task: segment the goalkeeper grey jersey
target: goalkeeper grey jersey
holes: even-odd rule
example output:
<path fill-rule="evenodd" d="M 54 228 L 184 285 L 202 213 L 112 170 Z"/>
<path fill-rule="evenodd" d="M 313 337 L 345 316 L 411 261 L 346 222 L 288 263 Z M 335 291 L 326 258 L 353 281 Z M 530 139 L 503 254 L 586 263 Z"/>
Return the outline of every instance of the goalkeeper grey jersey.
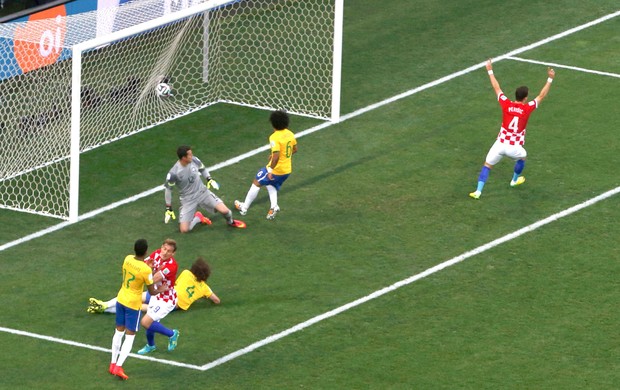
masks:
<path fill-rule="evenodd" d="M 179 197 L 181 201 L 190 201 L 197 197 L 203 192 L 206 187 L 201 178 L 201 175 L 208 178 L 209 174 L 203 164 L 198 158 L 194 156 L 191 163 L 184 167 L 179 161 L 172 167 L 167 176 L 166 180 L 165 187 L 170 189 L 177 188 L 179 192 Z"/>

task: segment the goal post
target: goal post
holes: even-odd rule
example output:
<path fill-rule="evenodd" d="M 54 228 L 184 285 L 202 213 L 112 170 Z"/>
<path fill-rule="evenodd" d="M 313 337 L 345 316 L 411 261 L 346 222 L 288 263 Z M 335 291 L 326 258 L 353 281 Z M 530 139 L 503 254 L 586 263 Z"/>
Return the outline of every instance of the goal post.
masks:
<path fill-rule="evenodd" d="M 340 111 L 341 89 L 342 56 L 343 36 L 344 0 L 335 0 L 334 5 L 333 38 L 333 55 L 332 59 L 333 63 L 332 78 L 332 86 L 331 97 L 332 101 L 331 110 L 331 121 L 336 123 L 340 121 Z"/>
<path fill-rule="evenodd" d="M 57 57 L 51 62 L 13 69 L 0 66 L 0 96 L 16 96 L 0 101 L 0 113 L 5 117 L 0 126 L 0 207 L 77 221 L 79 217 L 80 154 L 218 103 L 228 103 L 268 110 L 283 109 L 293 114 L 334 121 L 339 121 L 342 46 L 343 0 L 212 0 L 176 2 L 169 0 L 138 0 L 99 12 L 110 12 L 109 34 L 96 36 L 96 20 L 103 17 L 94 12 L 57 18 L 52 21 L 31 22 L 0 26 L 0 51 L 9 46 L 33 46 L 45 44 L 42 37 L 37 43 L 37 31 L 50 31 L 48 51 Z M 172 87 L 172 96 L 159 96 L 154 89 L 159 82 L 165 82 Z M 19 155 L 36 156 L 30 159 L 19 159 Z"/>

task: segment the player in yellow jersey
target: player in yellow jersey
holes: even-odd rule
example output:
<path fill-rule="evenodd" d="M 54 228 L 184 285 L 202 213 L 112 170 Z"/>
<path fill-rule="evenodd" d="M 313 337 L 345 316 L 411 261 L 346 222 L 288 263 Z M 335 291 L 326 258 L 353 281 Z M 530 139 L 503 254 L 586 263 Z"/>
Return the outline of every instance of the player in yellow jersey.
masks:
<path fill-rule="evenodd" d="M 203 297 L 209 299 L 216 304 L 220 304 L 220 299 L 211 289 L 206 282 L 211 273 L 210 267 L 202 258 L 198 258 L 194 263 L 190 270 L 184 270 L 179 276 L 176 281 L 175 287 L 178 296 L 177 307 L 183 310 L 188 310 L 192 303 Z"/>
<path fill-rule="evenodd" d="M 215 304 L 220 304 L 220 299 L 212 290 L 206 282 L 211 274 L 211 269 L 207 262 L 202 258 L 198 258 L 193 264 L 190 270 L 185 270 L 176 278 L 175 289 L 178 297 L 177 302 L 176 309 L 188 310 L 191 305 L 202 297 L 209 299 Z M 87 312 L 94 314 L 97 313 L 116 313 L 116 307 L 117 297 L 107 301 L 103 301 L 90 297 Z M 149 293 L 145 292 L 142 295 L 142 311 L 146 312 L 150 298 Z"/>
<path fill-rule="evenodd" d="M 129 379 L 122 367 L 132 348 L 135 335 L 139 328 L 143 289 L 146 286 L 150 294 L 155 295 L 165 290 L 166 286 L 159 290 L 153 284 L 152 270 L 144 261 L 148 246 L 146 239 L 139 239 L 134 244 L 134 255 L 128 255 L 124 260 L 122 267 L 123 278 L 121 287 L 117 296 L 116 311 L 116 328 L 112 343 L 112 357 L 109 369 L 110 373 L 124 380 Z"/>
<path fill-rule="evenodd" d="M 258 171 L 243 203 L 235 199 L 235 206 L 241 215 L 245 215 L 258 194 L 261 187 L 266 186 L 269 196 L 271 205 L 266 218 L 272 220 L 280 210 L 278 203 L 278 192 L 281 186 L 288 177 L 292 171 L 292 157 L 297 151 L 297 142 L 293 133 L 288 129 L 289 123 L 289 117 L 287 113 L 283 111 L 275 111 L 271 113 L 270 120 L 274 130 L 269 138 L 270 148 L 269 160 L 267 165 Z"/>

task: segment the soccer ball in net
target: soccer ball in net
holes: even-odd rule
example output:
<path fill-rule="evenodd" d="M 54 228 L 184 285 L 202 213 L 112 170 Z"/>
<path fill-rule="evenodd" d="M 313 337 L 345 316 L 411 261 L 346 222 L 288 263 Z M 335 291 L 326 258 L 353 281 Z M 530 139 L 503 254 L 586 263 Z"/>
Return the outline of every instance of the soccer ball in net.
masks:
<path fill-rule="evenodd" d="M 155 89 L 157 96 L 162 97 L 167 97 L 172 95 L 172 91 L 170 85 L 162 82 L 162 83 L 157 84 L 156 88 Z"/>

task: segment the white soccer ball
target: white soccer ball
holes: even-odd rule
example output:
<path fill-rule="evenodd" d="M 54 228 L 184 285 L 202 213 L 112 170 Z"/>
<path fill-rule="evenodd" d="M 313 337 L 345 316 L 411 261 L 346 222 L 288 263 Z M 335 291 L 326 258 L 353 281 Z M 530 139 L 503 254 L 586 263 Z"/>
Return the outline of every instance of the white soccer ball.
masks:
<path fill-rule="evenodd" d="M 172 95 L 172 90 L 169 84 L 163 82 L 156 85 L 156 94 L 160 97 L 167 97 Z"/>

